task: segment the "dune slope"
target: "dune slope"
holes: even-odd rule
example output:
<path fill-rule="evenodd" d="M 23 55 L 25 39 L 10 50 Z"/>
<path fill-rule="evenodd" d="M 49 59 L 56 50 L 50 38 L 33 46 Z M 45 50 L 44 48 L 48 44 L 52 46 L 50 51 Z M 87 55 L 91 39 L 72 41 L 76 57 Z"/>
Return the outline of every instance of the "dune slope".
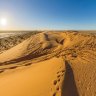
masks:
<path fill-rule="evenodd" d="M 29 67 L 23 68 L 21 70 L 17 68 L 13 73 L 9 73 L 6 77 L 4 74 L 0 80 L 0 95 L 3 96 L 50 96 L 54 94 L 60 95 L 61 92 L 58 91 L 61 91 L 60 85 L 61 87 L 61 82 L 63 79 L 61 75 L 65 76 L 64 75 L 64 72 L 62 72 L 59 74 L 60 76 L 61 77 L 57 78 L 58 74 L 57 73 L 64 70 L 64 64 L 63 60 L 59 58 L 60 59 L 56 58 L 54 58 L 50 60 L 47 60 L 43 62 L 28 66 Z M 60 79 L 60 81 L 57 80 Z M 51 75 L 50 73 L 51 70 Z M 57 88 L 59 89 L 56 89 Z"/>

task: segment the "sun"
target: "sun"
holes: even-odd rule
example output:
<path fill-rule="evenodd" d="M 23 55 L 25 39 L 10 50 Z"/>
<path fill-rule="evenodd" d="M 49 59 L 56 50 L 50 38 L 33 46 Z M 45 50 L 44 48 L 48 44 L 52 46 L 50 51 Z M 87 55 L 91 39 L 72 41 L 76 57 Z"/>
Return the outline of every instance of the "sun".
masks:
<path fill-rule="evenodd" d="M 7 26 L 7 19 L 5 18 L 1 18 L 0 21 L 0 25 L 4 27 Z"/>

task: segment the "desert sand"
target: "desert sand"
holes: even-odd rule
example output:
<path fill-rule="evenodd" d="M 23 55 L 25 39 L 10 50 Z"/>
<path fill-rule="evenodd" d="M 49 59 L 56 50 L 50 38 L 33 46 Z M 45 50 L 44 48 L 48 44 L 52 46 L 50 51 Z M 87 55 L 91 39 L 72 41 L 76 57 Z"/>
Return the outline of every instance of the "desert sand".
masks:
<path fill-rule="evenodd" d="M 58 32 L 48 31 L 44 31 L 46 32 L 41 32 L 37 34 L 28 36 L 20 41 L 19 43 L 13 44 L 12 39 L 9 44 L 8 42 L 7 45 L 10 46 L 8 49 L 2 47 L 0 47 L 4 49 L 0 49 L 2 52 L 0 55 L 0 96 L 96 96 L 96 44 L 96 35 L 95 33 L 71 31 Z M 12 46 L 9 45 L 12 44 Z"/>

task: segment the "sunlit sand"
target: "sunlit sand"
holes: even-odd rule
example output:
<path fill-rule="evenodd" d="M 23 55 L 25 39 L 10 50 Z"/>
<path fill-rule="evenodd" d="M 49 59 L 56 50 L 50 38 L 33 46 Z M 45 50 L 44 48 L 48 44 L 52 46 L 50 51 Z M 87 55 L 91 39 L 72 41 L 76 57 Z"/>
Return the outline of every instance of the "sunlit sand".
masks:
<path fill-rule="evenodd" d="M 0 52 L 0 96 L 95 96 L 96 94 L 96 74 L 95 76 L 96 70 L 96 34 L 94 33 L 90 33 L 75 31 L 60 31 L 62 32 L 56 31 L 43 31 L 45 32 L 40 32 L 30 33 L 32 32 L 11 36 L 5 37 L 0 39 L 1 43 Z M 3 44 L 6 43 L 5 45 Z"/>

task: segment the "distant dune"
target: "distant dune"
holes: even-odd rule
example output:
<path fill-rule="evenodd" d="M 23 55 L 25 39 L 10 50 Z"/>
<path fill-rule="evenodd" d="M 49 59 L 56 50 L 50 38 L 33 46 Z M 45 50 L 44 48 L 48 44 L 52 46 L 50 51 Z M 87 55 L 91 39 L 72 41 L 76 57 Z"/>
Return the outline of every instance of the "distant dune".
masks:
<path fill-rule="evenodd" d="M 29 36 L 29 33 L 25 35 L 12 37 L 12 39 L 10 39 L 11 37 L 0 39 L 0 41 L 4 42 L 5 43 L 1 43 L 0 50 L 1 54 L 0 55 L 0 96 L 95 96 L 96 94 L 96 74 L 95 76 L 96 70 L 96 35 L 95 33 L 72 31 L 56 32 L 51 31 L 47 31 L 45 32 L 41 32 L 35 35 L 31 34 Z"/>
<path fill-rule="evenodd" d="M 34 35 L 40 32 L 41 31 L 37 32 L 39 31 L 35 31 L 29 32 L 31 31 L 27 32 L 24 31 L 23 33 L 22 31 L 20 32 L 18 31 L 16 32 L 12 31 L 14 32 L 7 31 L 9 32 L 6 31 L 2 32 L 1 30 L 0 32 L 0 46 L 1 44 L 0 49 L 0 53 L 2 53 L 2 52 L 11 48 L 14 46 L 15 46 L 23 41 L 28 38 L 32 35 Z"/>

